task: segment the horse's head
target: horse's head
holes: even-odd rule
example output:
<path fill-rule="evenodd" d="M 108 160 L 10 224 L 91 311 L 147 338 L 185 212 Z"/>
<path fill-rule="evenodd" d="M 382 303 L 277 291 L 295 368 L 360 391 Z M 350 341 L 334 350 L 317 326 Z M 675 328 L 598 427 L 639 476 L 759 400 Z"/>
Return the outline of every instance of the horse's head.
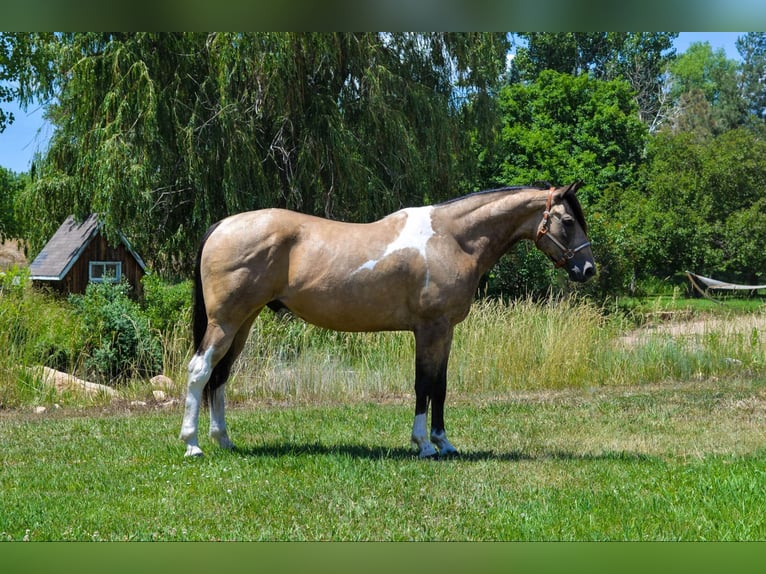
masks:
<path fill-rule="evenodd" d="M 595 265 L 587 233 L 587 227 L 581 207 L 575 195 L 576 190 L 581 186 L 583 182 L 576 182 L 568 186 L 550 189 L 542 219 L 538 228 L 535 242 L 538 248 L 552 259 L 557 267 L 566 267 L 571 280 L 583 283 L 595 275 Z"/>

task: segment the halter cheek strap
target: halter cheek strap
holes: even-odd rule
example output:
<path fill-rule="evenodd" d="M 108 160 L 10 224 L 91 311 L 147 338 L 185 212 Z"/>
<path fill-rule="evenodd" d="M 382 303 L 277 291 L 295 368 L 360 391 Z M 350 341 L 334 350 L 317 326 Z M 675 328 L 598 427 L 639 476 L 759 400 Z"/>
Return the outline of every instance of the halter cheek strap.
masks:
<path fill-rule="evenodd" d="M 590 246 L 590 242 L 586 241 L 574 249 L 571 249 L 565 246 L 556 238 L 548 233 L 550 228 L 550 211 L 555 187 L 551 187 L 546 201 L 546 205 L 542 220 L 538 228 L 535 243 L 539 247 L 539 243 L 543 236 L 547 236 L 562 252 L 562 256 L 558 259 L 550 256 L 554 263 L 556 268 L 562 267 L 575 256 L 575 254 L 586 247 Z"/>

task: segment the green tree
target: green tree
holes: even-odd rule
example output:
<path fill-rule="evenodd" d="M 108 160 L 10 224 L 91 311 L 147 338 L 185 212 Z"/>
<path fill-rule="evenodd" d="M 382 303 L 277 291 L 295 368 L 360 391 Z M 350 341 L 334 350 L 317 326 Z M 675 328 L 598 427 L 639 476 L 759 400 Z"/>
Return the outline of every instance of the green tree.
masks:
<path fill-rule="evenodd" d="M 742 60 L 741 79 L 742 93 L 748 112 L 753 116 L 761 120 L 766 120 L 766 32 L 749 32 L 737 39 L 736 45 Z"/>
<path fill-rule="evenodd" d="M 623 80 L 604 81 L 545 70 L 533 83 L 505 86 L 498 95 L 498 105 L 502 118 L 501 133 L 494 151 L 494 170 L 490 177 L 498 184 L 516 184 L 544 180 L 559 183 L 581 179 L 589 184 L 586 198 L 608 184 L 618 183 L 626 187 L 633 184 L 646 142 L 647 132 L 637 115 L 631 87 Z"/>
<path fill-rule="evenodd" d="M 637 277 L 671 277 L 686 270 L 719 276 L 723 270 L 731 280 L 749 281 L 763 271 L 760 256 L 752 257 L 754 247 L 760 240 L 762 231 L 760 219 L 756 215 L 757 209 L 762 207 L 763 191 L 766 181 L 766 142 L 749 130 L 741 128 L 702 141 L 692 133 L 684 132 L 675 135 L 665 132 L 655 135 L 650 141 L 644 173 L 643 196 L 638 210 L 631 212 L 623 205 L 624 220 L 630 225 L 631 232 L 644 242 L 645 247 L 634 254 Z"/>
<path fill-rule="evenodd" d="M 663 86 L 667 67 L 676 55 L 673 43 L 678 33 L 656 32 L 631 33 L 627 32 L 537 32 L 519 34 L 525 44 L 520 47 L 514 60 L 515 73 L 523 81 L 532 82 L 546 69 L 577 76 L 585 74 L 594 79 L 608 80 L 625 79 L 632 85 L 640 119 L 652 129 L 660 123 L 665 111 Z"/>
<path fill-rule="evenodd" d="M 52 95 L 54 74 L 51 64 L 51 47 L 55 37 L 51 34 L 8 33 L 0 33 L 0 104 L 17 101 L 23 109 L 36 99 L 44 100 Z M 7 111 L 0 105 L 0 134 L 14 121 L 13 113 Z"/>
<path fill-rule="evenodd" d="M 670 67 L 670 95 L 675 104 L 671 125 L 674 131 L 686 131 L 695 133 L 699 137 L 706 137 L 720 134 L 745 123 L 745 111 L 744 102 L 740 95 L 738 83 L 738 65 L 736 61 L 727 59 L 723 49 L 713 50 L 708 42 L 693 43 Z"/>
<path fill-rule="evenodd" d="M 647 196 L 642 205 L 642 213 L 634 221 L 633 233 L 642 238 L 646 245 L 636 262 L 636 274 L 640 278 L 651 276 L 663 278 L 671 277 L 686 270 L 705 273 L 718 264 L 718 257 L 710 251 L 715 224 L 711 219 L 712 206 L 704 175 L 704 146 L 688 133 L 683 133 L 676 136 L 666 133 L 656 135 L 651 139 L 647 154 L 645 192 Z"/>
<path fill-rule="evenodd" d="M 722 270 L 728 278 L 747 284 L 762 284 L 766 282 L 766 226 L 766 198 L 760 198 L 748 208 L 739 210 L 731 215 L 726 221 L 724 229 L 725 247 L 725 256 Z"/>
<path fill-rule="evenodd" d="M 455 194 L 471 127 L 492 125 L 491 95 L 504 69 L 508 40 L 505 34 L 310 34 L 306 33 L 158 34 L 89 34 L 62 34 L 55 65 L 58 70 L 58 101 L 49 111 L 56 128 L 48 152 L 25 196 L 26 215 L 45 224 L 36 226 L 36 246 L 68 212 L 100 212 L 110 232 L 120 228 L 160 268 L 188 269 L 199 239 L 210 223 L 234 212 L 269 206 L 282 206 L 341 219 L 369 220 L 399 207 L 444 198 Z"/>
<path fill-rule="evenodd" d="M 632 87 L 625 80 L 599 81 L 586 75 L 576 76 L 549 70 L 541 72 L 536 81 L 505 86 L 498 95 L 498 105 L 502 118 L 500 133 L 493 145 L 475 151 L 480 160 L 480 181 L 475 187 L 522 184 L 546 180 L 558 185 L 581 179 L 587 184 L 578 194 L 590 220 L 599 222 L 590 228 L 595 254 L 601 270 L 596 285 L 589 290 L 601 295 L 624 284 L 627 266 L 622 260 L 625 247 L 612 201 L 604 199 L 605 190 L 610 190 L 610 197 L 619 195 L 618 190 L 629 189 L 638 183 L 638 174 L 647 140 L 647 128 L 638 117 Z M 543 293 L 559 282 L 545 258 L 521 245 L 493 271 L 489 286 L 506 294 Z"/>
<path fill-rule="evenodd" d="M 23 187 L 24 183 L 23 177 L 4 168 L 0 167 L 0 241 L 9 238 L 21 238 L 22 234 L 22 230 L 15 212 L 15 199 Z"/>

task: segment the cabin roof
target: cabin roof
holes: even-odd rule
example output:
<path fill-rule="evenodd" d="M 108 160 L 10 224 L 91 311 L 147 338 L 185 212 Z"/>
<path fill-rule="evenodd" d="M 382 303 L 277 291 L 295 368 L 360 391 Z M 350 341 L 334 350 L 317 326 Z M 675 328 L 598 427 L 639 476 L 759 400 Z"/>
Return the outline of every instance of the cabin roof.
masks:
<path fill-rule="evenodd" d="M 83 252 L 100 230 L 102 226 L 97 214 L 92 214 L 79 224 L 71 215 L 65 220 L 30 265 L 30 275 L 32 280 L 53 281 L 62 280 L 77 261 Z M 144 271 L 146 270 L 145 264 L 138 254 L 134 251 L 125 237 L 120 232 L 119 236 L 122 242 Z"/>

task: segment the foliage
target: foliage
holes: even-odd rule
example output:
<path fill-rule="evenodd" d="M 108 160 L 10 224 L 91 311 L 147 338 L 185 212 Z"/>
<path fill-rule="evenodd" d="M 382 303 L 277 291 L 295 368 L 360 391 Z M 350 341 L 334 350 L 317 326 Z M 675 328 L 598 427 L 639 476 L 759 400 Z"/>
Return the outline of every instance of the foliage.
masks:
<path fill-rule="evenodd" d="M 137 303 L 128 298 L 129 286 L 125 283 L 114 284 L 106 282 L 89 284 L 84 296 L 72 295 L 71 300 L 81 319 L 81 333 L 83 349 L 87 356 L 84 363 L 84 367 L 88 375 L 100 382 L 123 381 L 133 376 L 151 376 L 161 372 L 163 355 L 160 338 L 150 329 L 149 322 Z"/>
<path fill-rule="evenodd" d="M 502 132 L 498 143 L 495 180 L 506 184 L 544 180 L 557 183 L 581 180 L 588 182 L 591 193 L 607 184 L 617 182 L 627 186 L 633 183 L 647 136 L 645 127 L 638 118 L 629 85 L 623 81 L 597 81 L 584 76 L 576 77 L 545 70 L 533 83 L 526 85 L 518 84 L 504 87 L 499 94 L 498 103 L 502 118 Z M 585 205 L 591 203 L 585 189 Z"/>
<path fill-rule="evenodd" d="M 670 66 L 670 98 L 677 103 L 672 122 L 672 127 L 675 131 L 692 132 L 701 137 L 720 134 L 745 124 L 745 100 L 741 97 L 738 82 L 738 67 L 735 61 L 727 59 L 723 49 L 713 50 L 708 43 L 695 43 Z"/>
<path fill-rule="evenodd" d="M 752 256 L 762 234 L 762 223 L 757 213 L 766 183 L 766 142 L 749 130 L 739 129 L 727 132 L 708 141 L 700 141 L 692 134 L 658 134 L 651 142 L 645 176 L 646 196 L 637 198 L 633 217 L 626 221 L 632 233 L 645 243 L 634 254 L 635 273 L 640 277 L 651 275 L 666 277 L 687 270 L 747 283 L 762 274 L 760 255 Z"/>
<path fill-rule="evenodd" d="M 722 272 L 736 276 L 747 285 L 766 284 L 766 198 L 761 198 L 753 203 L 750 207 L 735 212 L 724 222 L 725 251 L 724 262 Z"/>
<path fill-rule="evenodd" d="M 186 316 L 191 306 L 192 287 L 191 281 L 184 281 L 176 283 L 168 283 L 164 281 L 155 273 L 151 273 L 144 276 L 142 281 L 143 291 L 142 307 L 151 327 L 159 331 L 164 335 L 170 334 L 177 326 L 179 318 Z"/>
<path fill-rule="evenodd" d="M 56 37 L 51 33 L 34 34 L 16 33 L 0 33 L 0 105 L 16 100 L 24 107 L 36 99 L 45 99 L 52 95 L 55 75 L 51 65 L 53 61 L 50 49 Z M 0 108 L 0 134 L 14 121 L 13 114 Z"/>
<path fill-rule="evenodd" d="M 503 88 L 498 95 L 498 104 L 502 119 L 500 134 L 493 146 L 480 150 L 484 180 L 496 185 L 518 184 L 546 180 L 561 185 L 581 179 L 587 184 L 577 194 L 589 218 L 607 226 L 591 226 L 591 232 L 598 240 L 593 242 L 596 261 L 607 266 L 599 277 L 599 286 L 591 290 L 603 292 L 624 283 L 624 264 L 618 263 L 623 246 L 612 224 L 621 218 L 600 216 L 601 209 L 614 214 L 614 206 L 603 200 L 603 193 L 629 189 L 638 183 L 639 170 L 647 141 L 647 130 L 638 117 L 630 86 L 622 80 L 606 81 L 592 79 L 585 75 L 575 76 L 545 70 L 531 84 L 514 84 Z M 521 295 L 528 293 L 544 293 L 557 283 L 556 276 L 549 267 L 539 268 L 546 259 L 530 254 L 527 246 L 521 246 L 493 272 L 489 285 L 501 289 L 492 294 Z"/>
<path fill-rule="evenodd" d="M 108 233 L 125 232 L 139 251 L 156 254 L 156 264 L 169 273 L 188 270 L 200 237 L 211 223 L 240 210 L 277 206 L 349 220 L 368 221 L 400 207 L 453 196 L 468 127 L 493 124 L 489 96 L 502 74 L 508 43 L 505 34 L 351 34 L 347 33 L 125 34 L 62 34 L 54 64 L 60 71 L 58 101 L 48 109 L 56 128 L 47 154 L 24 198 L 24 212 L 30 221 L 41 221 L 30 240 L 36 248 L 68 213 L 100 213 Z"/>
<path fill-rule="evenodd" d="M 25 181 L 25 177 L 14 173 L 4 168 L 0 167 L 0 241 L 9 238 L 18 239 L 22 237 L 22 229 L 15 212 L 15 198 L 22 191 Z"/>
<path fill-rule="evenodd" d="M 622 79 L 628 81 L 632 87 L 640 119 L 651 129 L 660 122 L 665 111 L 663 92 L 666 68 L 676 54 L 671 44 L 678 34 L 662 32 L 535 32 L 518 34 L 527 44 L 519 47 L 513 62 L 514 71 L 523 81 L 534 82 L 545 69 L 575 76 L 586 75 L 593 79 L 606 80 Z"/>
<path fill-rule="evenodd" d="M 0 274 L 0 346 L 4 351 L 0 357 L 0 408 L 39 401 L 43 397 L 47 399 L 47 393 L 30 374 L 27 368 L 42 365 L 74 373 L 79 361 L 80 351 L 78 338 L 79 322 L 67 304 L 31 289 L 28 269 L 12 269 L 4 274 Z"/>
<path fill-rule="evenodd" d="M 743 60 L 741 74 L 741 85 L 742 95 L 748 112 L 755 118 L 760 121 L 766 120 L 766 91 L 763 84 L 766 80 L 766 32 L 749 32 L 738 38 L 736 43 L 739 53 Z"/>

